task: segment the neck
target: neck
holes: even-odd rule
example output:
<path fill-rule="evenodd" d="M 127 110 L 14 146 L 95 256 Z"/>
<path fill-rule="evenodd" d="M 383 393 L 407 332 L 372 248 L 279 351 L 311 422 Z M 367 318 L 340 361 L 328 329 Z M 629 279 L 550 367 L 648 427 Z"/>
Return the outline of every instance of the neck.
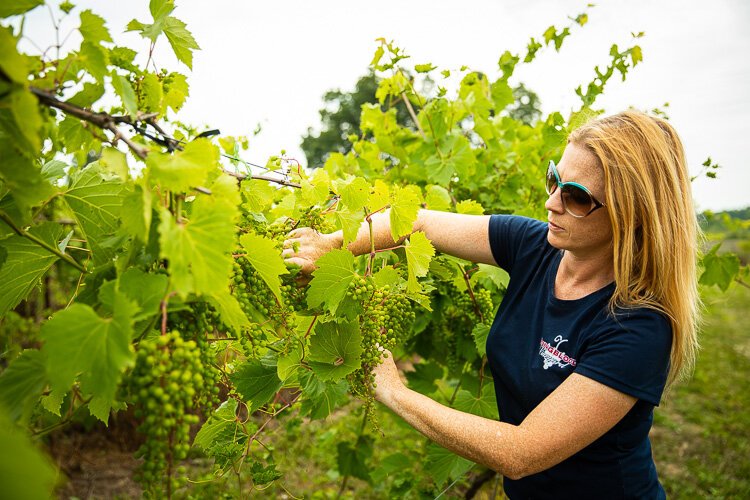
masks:
<path fill-rule="evenodd" d="M 580 255 L 569 251 L 565 251 L 561 260 L 555 280 L 555 295 L 562 299 L 574 299 L 582 297 L 602 288 L 614 281 L 614 266 L 612 253 L 603 253 L 592 255 Z"/>

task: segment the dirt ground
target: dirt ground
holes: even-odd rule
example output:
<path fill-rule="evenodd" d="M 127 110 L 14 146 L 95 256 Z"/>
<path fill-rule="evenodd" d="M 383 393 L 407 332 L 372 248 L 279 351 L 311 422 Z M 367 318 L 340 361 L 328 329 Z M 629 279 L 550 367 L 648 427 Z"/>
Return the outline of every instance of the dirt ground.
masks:
<path fill-rule="evenodd" d="M 56 462 L 61 473 L 57 495 L 60 499 L 76 498 L 83 499 L 119 499 L 139 498 L 143 495 L 141 488 L 133 478 L 134 473 L 139 464 L 133 455 L 139 444 L 133 440 L 134 432 L 129 435 L 122 429 L 103 429 L 96 427 L 87 431 L 81 428 L 71 428 L 48 437 L 48 451 Z"/>

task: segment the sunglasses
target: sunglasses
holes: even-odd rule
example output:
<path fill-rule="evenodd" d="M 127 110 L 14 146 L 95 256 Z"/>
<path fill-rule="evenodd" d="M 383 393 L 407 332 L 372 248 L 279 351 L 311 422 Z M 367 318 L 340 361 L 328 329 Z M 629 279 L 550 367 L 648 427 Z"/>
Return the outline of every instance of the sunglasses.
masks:
<path fill-rule="evenodd" d="M 563 206 L 567 213 L 577 218 L 583 218 L 605 205 L 594 198 L 590 191 L 582 185 L 574 182 L 562 182 L 556 167 L 554 161 L 550 160 L 546 176 L 546 191 L 548 195 L 552 195 L 556 191 L 559 186 L 560 189 Z"/>

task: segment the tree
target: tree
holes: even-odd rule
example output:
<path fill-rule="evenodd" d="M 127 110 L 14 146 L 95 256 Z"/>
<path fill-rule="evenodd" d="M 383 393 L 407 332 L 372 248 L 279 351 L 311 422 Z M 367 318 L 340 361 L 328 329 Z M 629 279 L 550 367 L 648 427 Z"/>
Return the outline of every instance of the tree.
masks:
<path fill-rule="evenodd" d="M 358 136 L 362 134 L 360 126 L 361 105 L 377 103 L 376 92 L 381 79 L 371 71 L 357 80 L 353 91 L 330 90 L 323 96 L 324 106 L 319 112 L 321 119 L 320 131 L 316 134 L 312 127 L 308 128 L 308 133 L 302 137 L 301 147 L 307 159 L 307 165 L 314 168 L 322 166 L 332 152 L 347 153 L 351 150 L 350 135 Z M 514 103 L 505 110 L 511 117 L 530 126 L 541 117 L 540 99 L 537 94 L 521 83 L 513 88 Z M 402 100 L 397 98 L 393 104 L 397 110 L 397 122 L 411 129 L 415 129 L 414 122 Z M 432 81 L 427 80 L 428 87 Z M 385 104 L 380 109 L 386 109 Z"/>
<path fill-rule="evenodd" d="M 351 143 L 348 139 L 350 135 L 361 136 L 360 121 L 361 105 L 378 102 L 375 96 L 380 80 L 372 70 L 358 79 L 353 90 L 347 92 L 340 89 L 330 90 L 323 96 L 324 106 L 319 112 L 321 119 L 320 131 L 316 136 L 312 127 L 308 128 L 308 133 L 302 137 L 301 147 L 307 159 L 307 165 L 311 167 L 321 167 L 331 152 L 347 153 L 351 148 Z M 414 126 L 407 109 L 402 103 L 396 103 L 397 115 L 398 122 L 410 127 Z"/>

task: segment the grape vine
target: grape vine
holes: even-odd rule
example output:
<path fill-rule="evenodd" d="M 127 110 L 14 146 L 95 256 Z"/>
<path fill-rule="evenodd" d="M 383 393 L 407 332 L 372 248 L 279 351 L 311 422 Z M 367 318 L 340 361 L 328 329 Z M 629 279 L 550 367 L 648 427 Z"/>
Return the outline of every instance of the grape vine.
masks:
<path fill-rule="evenodd" d="M 189 78 L 173 68 L 156 68 L 156 39 L 168 43 L 181 65 L 191 68 L 197 43 L 169 0 L 152 0 L 149 20 L 131 20 L 126 29 L 142 37 L 142 45 L 118 46 L 104 18 L 66 2 L 48 8 L 53 14 L 52 30 L 59 40 L 64 21 L 80 33 L 81 44 L 26 54 L 18 50 L 23 24 L 18 17 L 43 3 L 12 1 L 0 10 L 0 239 L 0 421 L 39 438 L 87 418 L 105 423 L 134 417 L 141 437 L 139 478 L 148 497 L 191 496 L 205 473 L 184 460 L 193 453 L 216 464 L 206 482 L 227 481 L 230 470 L 242 498 L 259 486 L 283 489 L 284 466 L 272 444 L 285 420 L 292 431 L 307 419 L 328 419 L 334 428 L 344 415 L 363 411 L 366 421 L 376 420 L 372 373 L 385 349 L 416 370 L 408 375 L 409 384 L 448 405 L 470 412 L 496 405 L 485 366 L 483 342 L 508 278 L 497 269 L 439 257 L 424 233 L 412 231 L 420 208 L 468 214 L 513 213 L 542 217 L 544 162 L 561 154 L 566 133 L 597 112 L 591 107 L 613 73 L 627 74 L 640 60 L 639 45 L 609 51 L 610 62 L 579 94 L 582 106 L 566 117 L 556 111 L 529 125 L 506 113 L 514 103 L 509 80 L 517 65 L 529 63 L 547 46 L 561 47 L 572 28 L 586 24 L 584 13 L 563 27 L 550 27 L 522 53 L 501 53 L 496 76 L 463 68 L 438 70 L 430 64 L 411 67 L 404 51 L 391 42 L 379 41 L 371 67 L 381 78 L 375 102 L 362 106 L 360 136 L 349 136 L 350 152 L 331 152 L 325 164 L 309 170 L 282 152 L 262 166 L 243 159 L 249 140 L 183 124 L 178 116 L 190 93 Z M 433 496 L 467 470 L 461 458 L 424 444 L 403 449 L 378 465 L 385 447 L 372 446 L 379 434 L 361 423 L 357 430 L 341 429 L 334 462 L 324 465 L 346 491 L 349 477 L 359 477 L 378 496 Z M 280 255 L 290 231 L 307 226 L 323 234 L 341 230 L 345 244 L 355 239 L 363 221 L 387 209 L 395 246 L 356 256 L 342 247 L 321 256 L 309 284 Z M 34 470 L 51 496 L 55 473 L 40 458 Z M 36 452 L 31 444 L 19 439 L 0 446 L 10 456 Z M 418 90 L 423 80 L 456 79 L 455 93 L 439 86 Z M 426 480 L 410 481 L 409 467 L 425 463 Z M 706 265 L 734 270 L 714 252 Z M 407 106 L 411 122 L 397 118 L 396 103 Z M 29 476 L 22 467 L 12 478 Z"/>

